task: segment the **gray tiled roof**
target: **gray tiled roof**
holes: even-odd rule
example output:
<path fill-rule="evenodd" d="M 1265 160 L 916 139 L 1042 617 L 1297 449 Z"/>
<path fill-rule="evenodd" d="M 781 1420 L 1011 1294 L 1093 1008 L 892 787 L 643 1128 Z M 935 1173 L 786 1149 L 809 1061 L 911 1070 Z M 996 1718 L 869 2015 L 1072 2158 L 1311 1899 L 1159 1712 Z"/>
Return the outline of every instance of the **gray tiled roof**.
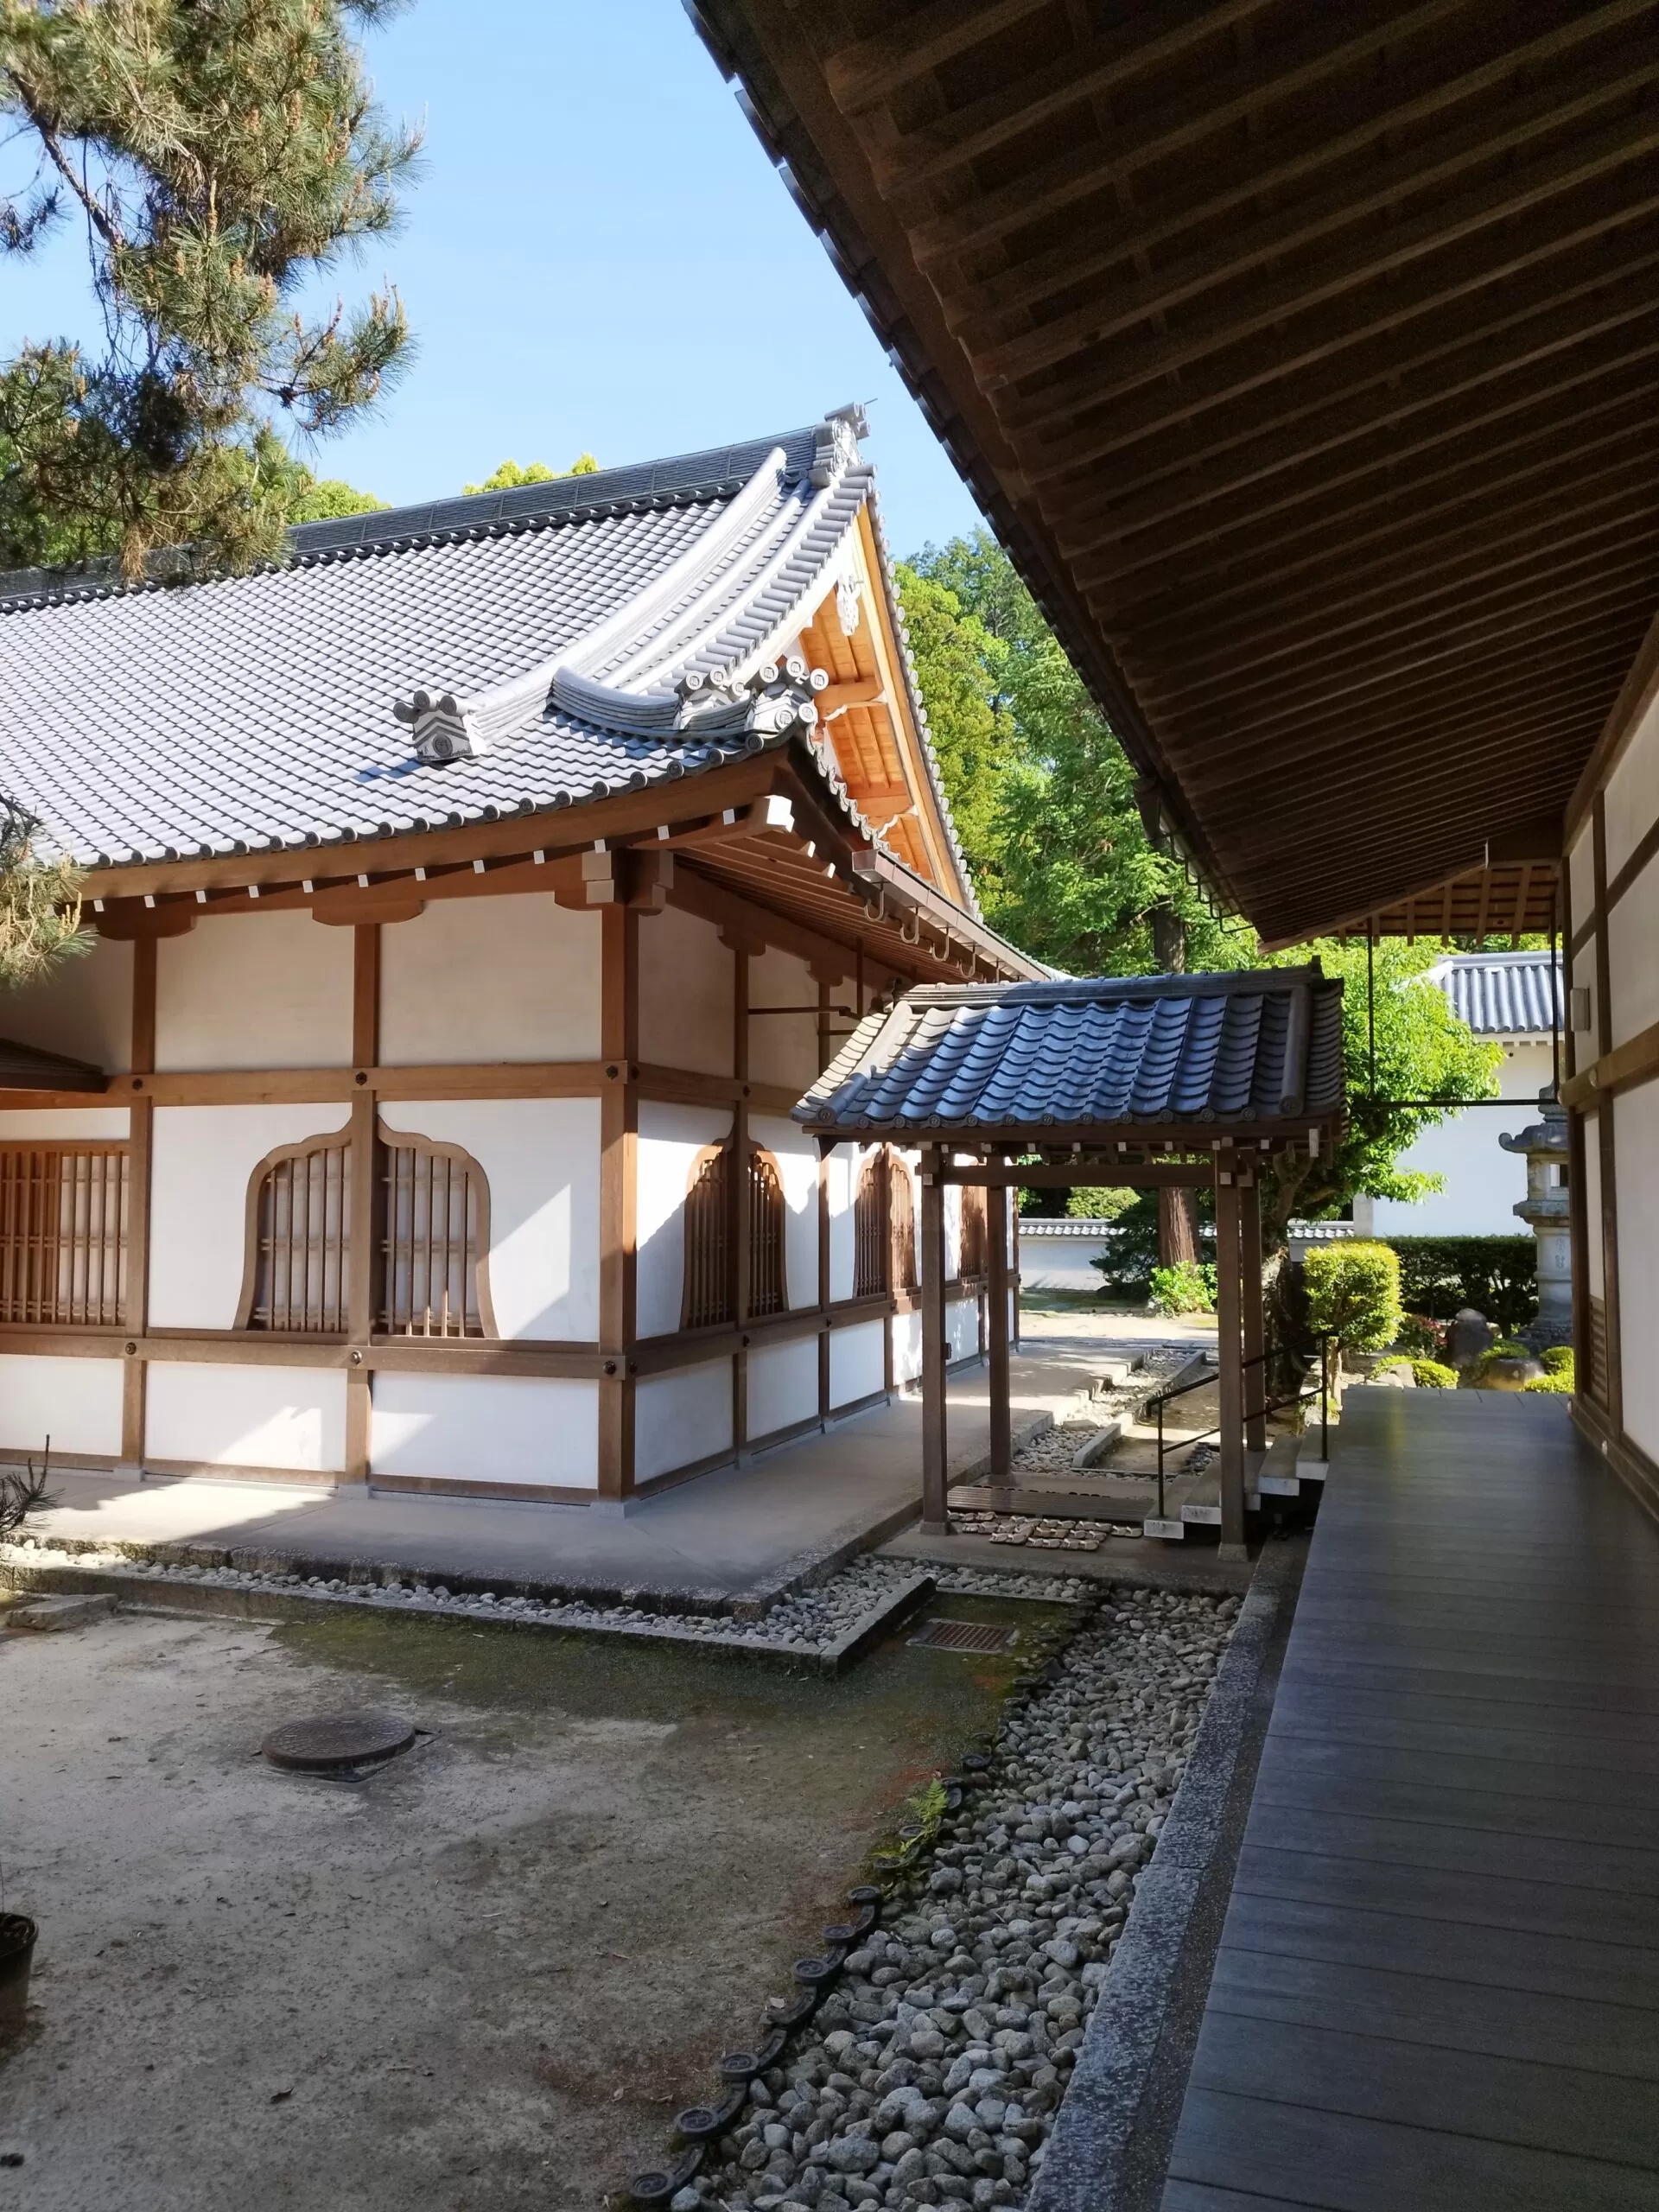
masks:
<path fill-rule="evenodd" d="M 757 697 L 760 675 L 832 582 L 873 479 L 847 423 L 834 419 L 772 440 L 491 494 L 299 527 L 286 565 L 233 580 L 126 588 L 107 576 L 0 578 L 0 787 L 41 819 L 49 842 L 88 866 L 327 844 L 558 807 L 676 778 L 810 731 L 810 690 L 787 678 Z M 429 762 L 410 744 L 450 730 L 476 757 Z"/>
<path fill-rule="evenodd" d="M 1457 1014 L 1478 1034 L 1488 1037 L 1548 1035 L 1563 1017 L 1561 963 L 1543 950 L 1452 956 L 1429 969 L 1427 976 L 1445 992 Z M 1552 1013 L 1551 969 L 1553 965 L 1554 1007 Z"/>
<path fill-rule="evenodd" d="M 980 1131 L 1055 1127 L 1097 1128 L 1103 1135 L 1142 1125 L 1253 1123 L 1328 1116 L 1339 1113 L 1343 1094 L 1340 981 L 1325 978 L 1313 967 L 1219 974 L 916 988 L 887 1013 L 869 1015 L 794 1111 L 801 1122 L 852 1131 Z"/>

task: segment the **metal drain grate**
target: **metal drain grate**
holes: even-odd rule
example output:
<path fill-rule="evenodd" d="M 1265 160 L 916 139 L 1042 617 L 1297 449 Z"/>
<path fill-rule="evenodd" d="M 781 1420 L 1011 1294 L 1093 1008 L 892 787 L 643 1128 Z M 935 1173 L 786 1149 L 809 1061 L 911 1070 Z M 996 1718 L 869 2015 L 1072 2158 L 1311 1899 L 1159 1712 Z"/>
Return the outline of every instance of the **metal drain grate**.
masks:
<path fill-rule="evenodd" d="M 1003 1652 L 1012 1648 L 1018 1640 L 1018 1629 L 973 1622 L 936 1618 L 926 1621 L 919 1630 L 907 1640 L 911 1644 L 946 1650 L 977 1653 Z"/>

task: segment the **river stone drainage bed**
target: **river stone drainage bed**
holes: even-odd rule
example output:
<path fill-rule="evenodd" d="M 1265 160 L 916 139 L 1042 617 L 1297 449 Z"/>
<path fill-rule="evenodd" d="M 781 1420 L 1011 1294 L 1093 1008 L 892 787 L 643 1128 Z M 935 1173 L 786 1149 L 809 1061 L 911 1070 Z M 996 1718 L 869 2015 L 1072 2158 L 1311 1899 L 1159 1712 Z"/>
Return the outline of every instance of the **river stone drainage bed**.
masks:
<path fill-rule="evenodd" d="M 1241 1600 L 1130 1591 L 1088 1615 L 1065 1648 L 1017 1677 L 996 1738 L 913 1799 L 896 1848 L 872 1858 L 880 1882 L 848 1893 L 848 1917 L 822 1930 L 823 1955 L 797 1963 L 791 1996 L 772 2000 L 754 2049 L 727 2056 L 716 2096 L 681 2113 L 668 2162 L 632 2183 L 632 2202 L 680 2212 L 841 2212 L 955 2202 L 982 2209 L 1025 2204 L 1086 2030 L 1180 1779 Z"/>
<path fill-rule="evenodd" d="M 934 1618 L 929 1619 L 907 1641 L 912 1646 L 974 1654 L 1003 1653 L 1014 1648 L 1019 1638 L 1019 1630 L 992 1624 Z"/>

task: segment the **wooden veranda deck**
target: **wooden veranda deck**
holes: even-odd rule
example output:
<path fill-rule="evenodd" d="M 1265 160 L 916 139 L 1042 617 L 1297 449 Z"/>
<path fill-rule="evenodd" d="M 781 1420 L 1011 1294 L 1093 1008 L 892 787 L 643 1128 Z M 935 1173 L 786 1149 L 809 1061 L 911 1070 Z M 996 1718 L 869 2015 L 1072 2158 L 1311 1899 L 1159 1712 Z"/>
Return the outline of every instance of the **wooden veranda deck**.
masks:
<path fill-rule="evenodd" d="M 1351 1397 L 1306 1568 L 1162 2200 L 1165 2212 L 1244 2212 L 1291 2204 L 1351 2212 L 1631 2212 L 1659 2202 L 1659 1530 L 1569 1428 L 1563 1400 L 1378 1390 Z"/>

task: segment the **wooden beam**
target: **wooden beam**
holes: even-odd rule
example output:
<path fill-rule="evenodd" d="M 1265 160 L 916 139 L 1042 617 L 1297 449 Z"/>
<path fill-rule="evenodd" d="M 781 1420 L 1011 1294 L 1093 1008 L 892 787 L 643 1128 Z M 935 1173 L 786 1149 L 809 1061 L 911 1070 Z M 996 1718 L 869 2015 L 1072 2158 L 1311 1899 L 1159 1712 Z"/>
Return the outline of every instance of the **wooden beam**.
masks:
<path fill-rule="evenodd" d="M 874 105 L 997 33 L 1040 11 L 1050 0 L 979 0 L 971 8 L 960 0 L 929 0 L 929 3 L 906 16 L 899 23 L 828 53 L 823 59 L 824 79 L 833 99 L 843 113 L 850 117 Z"/>
<path fill-rule="evenodd" d="M 119 1470 L 130 1476 L 142 1471 L 146 1442 L 147 1377 L 141 1352 L 147 1331 L 152 1208 L 154 1106 L 149 1098 L 139 1095 L 129 1103 L 128 1204 L 122 1414 Z M 155 938 L 135 939 L 132 953 L 130 1063 L 132 1078 L 142 1084 L 149 1079 L 156 1062 L 158 946 Z"/>
<path fill-rule="evenodd" d="M 1615 1433 L 1624 1431 L 1622 1304 L 1619 1264 L 1618 1174 L 1614 1113 L 1610 1101 L 1597 1115 L 1599 1157 L 1600 1214 L 1606 1345 L 1605 1403 Z M 1613 1052 L 1610 934 L 1608 925 L 1605 809 L 1605 791 L 1596 792 L 1591 816 L 1592 881 L 1596 927 L 1594 943 L 1594 1022 L 1599 1063 Z"/>
<path fill-rule="evenodd" d="M 1155 1162 L 1125 1166 L 1109 1156 L 1102 1159 L 1082 1158 L 1063 1165 L 950 1162 L 940 1166 L 940 1181 L 946 1185 L 983 1188 L 993 1191 L 1027 1188 L 1071 1188 L 1086 1180 L 1091 1186 L 1134 1188 L 1208 1188 L 1214 1178 L 1211 1162 Z"/>
<path fill-rule="evenodd" d="M 1563 1103 L 1581 1112 L 1596 1112 L 1603 1102 L 1659 1078 L 1659 1024 L 1654 1024 L 1597 1057 L 1590 1065 L 1573 1074 L 1563 1087 Z"/>

